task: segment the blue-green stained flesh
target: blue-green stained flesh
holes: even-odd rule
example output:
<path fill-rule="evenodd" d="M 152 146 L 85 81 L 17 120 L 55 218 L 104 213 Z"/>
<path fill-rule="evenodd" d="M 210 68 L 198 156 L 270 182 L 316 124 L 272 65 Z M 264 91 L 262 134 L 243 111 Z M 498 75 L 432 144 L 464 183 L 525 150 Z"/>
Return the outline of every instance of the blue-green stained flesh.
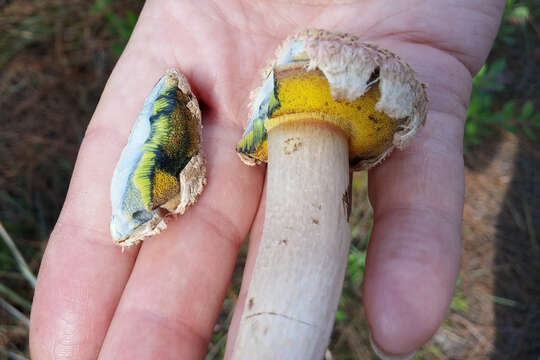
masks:
<path fill-rule="evenodd" d="M 279 96 L 279 91 L 275 77 L 274 69 L 271 69 L 268 73 L 261 88 L 258 89 L 256 96 L 252 104 L 252 111 L 250 119 L 242 136 L 237 145 L 236 151 L 244 161 L 250 164 L 254 163 L 267 161 L 267 130 L 265 124 L 268 119 L 276 109 L 280 107 Z M 289 42 L 281 52 L 274 66 L 285 66 L 305 62 L 309 59 L 305 52 L 305 44 L 303 41 L 295 40 Z"/>

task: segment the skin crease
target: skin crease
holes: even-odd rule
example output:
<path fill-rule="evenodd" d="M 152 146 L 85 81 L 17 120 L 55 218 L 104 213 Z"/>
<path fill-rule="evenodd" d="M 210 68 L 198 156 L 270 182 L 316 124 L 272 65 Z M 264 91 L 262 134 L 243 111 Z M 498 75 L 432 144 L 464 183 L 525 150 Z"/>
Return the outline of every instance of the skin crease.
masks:
<path fill-rule="evenodd" d="M 238 249 L 253 224 L 248 262 L 237 308 L 242 308 L 262 229 L 264 213 L 264 167 L 248 168 L 241 163 L 234 151 L 248 117 L 249 90 L 260 84 L 260 70 L 286 36 L 299 28 L 315 27 L 352 33 L 394 51 L 415 69 L 421 82 L 428 84 L 430 103 L 426 126 L 404 152 L 397 151 L 369 175 L 370 198 L 375 210 L 375 224 L 369 248 L 364 288 L 365 307 L 374 342 L 387 353 L 402 354 L 411 352 L 427 341 L 445 318 L 459 268 L 461 219 L 464 193 L 462 146 L 463 127 L 472 78 L 484 61 L 495 37 L 505 1 L 501 0 L 467 1 L 368 1 L 327 4 L 323 1 L 296 3 L 265 1 L 194 1 L 148 0 L 128 45 L 112 73 L 82 143 L 64 207 L 51 236 L 40 269 L 31 317 L 30 344 L 32 359 L 201 359 L 204 355 L 231 276 Z M 110 214 L 109 186 L 113 170 L 148 91 L 168 67 L 177 67 L 186 75 L 203 106 L 204 145 L 208 161 L 208 184 L 197 205 L 172 222 L 165 232 L 123 252 L 113 244 L 108 229 Z M 239 313 L 235 312 L 228 343 L 233 344 Z"/>

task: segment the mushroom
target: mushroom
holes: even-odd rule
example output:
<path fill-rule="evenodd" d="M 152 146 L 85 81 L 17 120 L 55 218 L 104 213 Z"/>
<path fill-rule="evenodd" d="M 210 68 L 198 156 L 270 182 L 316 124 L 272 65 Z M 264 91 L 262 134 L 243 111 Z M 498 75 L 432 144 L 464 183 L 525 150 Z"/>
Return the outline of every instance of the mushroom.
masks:
<path fill-rule="evenodd" d="M 276 359 L 321 359 L 328 344 L 343 283 L 350 241 L 349 216 L 351 170 L 367 169 L 379 163 L 396 147 L 405 147 L 425 121 L 427 102 L 425 86 L 416 80 L 414 71 L 397 56 L 374 45 L 363 43 L 354 35 L 311 29 L 291 35 L 278 50 L 276 60 L 264 72 L 264 84 L 254 92 L 251 119 L 236 149 L 240 157 L 248 166 L 268 162 L 266 184 L 266 209 L 263 233 L 233 348 L 233 359 Z"/>
<path fill-rule="evenodd" d="M 206 182 L 206 171 L 204 158 L 202 154 L 202 136 L 201 113 L 197 101 L 185 77 L 175 69 L 169 69 L 153 88 L 145 100 L 143 107 L 134 125 L 126 145 L 115 168 L 111 184 L 112 215 L 110 225 L 111 234 L 115 243 L 124 247 L 132 245 L 149 236 L 155 235 L 166 228 L 165 217 L 175 214 L 183 214 L 188 206 L 195 203 Z"/>

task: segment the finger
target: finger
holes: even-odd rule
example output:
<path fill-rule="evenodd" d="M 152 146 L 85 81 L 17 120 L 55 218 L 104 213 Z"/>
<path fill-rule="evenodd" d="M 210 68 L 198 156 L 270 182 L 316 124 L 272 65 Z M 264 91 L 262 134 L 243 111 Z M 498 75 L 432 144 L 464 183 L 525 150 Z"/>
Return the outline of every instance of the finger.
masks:
<path fill-rule="evenodd" d="M 90 359 L 96 357 L 110 319 L 131 269 L 137 250 L 122 254 L 112 243 L 108 228 L 110 210 L 108 194 L 108 181 L 112 173 L 112 164 L 107 161 L 109 154 L 120 151 L 116 141 L 106 136 L 92 136 L 85 139 L 80 151 L 68 194 L 62 212 L 51 236 L 41 265 L 31 315 L 30 346 L 33 359 Z"/>
<path fill-rule="evenodd" d="M 108 331 L 100 357 L 106 359 L 158 358 L 163 359 L 198 359 L 204 356 L 230 280 L 239 247 L 250 227 L 260 196 L 263 176 L 262 169 L 247 168 L 239 159 L 235 151 L 235 145 L 243 130 L 235 127 L 228 128 L 211 120 L 205 123 L 203 142 L 207 156 L 207 173 L 208 183 L 198 202 L 182 216 L 172 222 L 165 232 L 143 243 L 131 275 Z M 255 171 L 259 176 L 252 176 Z"/>
<path fill-rule="evenodd" d="M 65 203 L 58 221 L 48 243 L 39 274 L 32 310 L 30 336 L 30 347 L 33 358 L 40 359 L 56 358 L 65 359 L 95 359 L 98 353 L 114 310 L 127 280 L 138 249 L 123 253 L 112 242 L 108 229 L 110 213 L 109 185 L 115 162 L 127 138 L 130 126 L 126 124 L 134 119 L 144 99 L 144 92 L 126 91 L 125 86 L 134 89 L 140 89 L 135 84 L 142 76 L 124 77 L 137 65 L 124 60 L 130 56 L 128 50 L 120 61 L 107 85 L 81 146 Z M 157 66 L 148 62 L 143 65 L 151 69 Z M 145 80 L 150 87 L 150 79 Z M 96 126 L 104 123 L 108 126 Z"/>
<path fill-rule="evenodd" d="M 407 354 L 417 349 L 429 339 L 442 323 L 450 303 L 459 267 L 461 222 L 464 194 L 464 173 L 462 151 L 463 121 L 470 85 L 469 71 L 452 58 L 432 49 L 415 49 L 427 58 L 432 56 L 434 65 L 418 62 L 405 47 L 399 54 L 411 57 L 409 62 L 420 72 L 422 80 L 428 83 L 428 95 L 431 101 L 429 114 L 425 126 L 405 151 L 397 151 L 380 166 L 371 171 L 369 175 L 370 199 L 374 209 L 374 227 L 368 250 L 364 287 L 364 304 L 374 343 L 385 352 L 391 354 Z M 446 70 L 439 73 L 438 68 Z"/>
<path fill-rule="evenodd" d="M 364 288 L 365 292 L 364 300 L 373 338 L 376 344 L 389 353 L 402 354 L 413 351 L 429 339 L 443 321 L 454 289 L 459 264 L 460 246 L 461 212 L 464 191 L 463 180 L 463 161 L 455 150 L 446 154 L 434 152 L 434 147 L 440 147 L 436 140 L 423 138 L 416 141 L 409 150 L 394 154 L 388 163 L 371 172 L 369 182 L 370 196 L 374 209 L 374 227 L 368 251 Z M 459 121 L 440 114 L 431 113 L 425 131 L 430 131 L 433 125 Z"/>
<path fill-rule="evenodd" d="M 136 39 L 145 39 L 147 31 L 138 26 L 131 41 L 110 78 L 87 131 L 79 153 L 66 201 L 54 231 L 51 236 L 42 262 L 32 310 L 30 336 L 31 353 L 35 359 L 96 359 L 114 311 L 132 268 L 137 252 L 137 247 L 123 253 L 112 242 L 108 229 L 110 213 L 109 185 L 115 163 L 128 137 L 130 129 L 142 105 L 147 92 L 168 67 L 175 64 L 175 56 L 168 56 L 164 48 L 162 57 L 154 57 L 147 53 L 147 43 Z M 145 21 L 143 11 L 141 22 Z"/>

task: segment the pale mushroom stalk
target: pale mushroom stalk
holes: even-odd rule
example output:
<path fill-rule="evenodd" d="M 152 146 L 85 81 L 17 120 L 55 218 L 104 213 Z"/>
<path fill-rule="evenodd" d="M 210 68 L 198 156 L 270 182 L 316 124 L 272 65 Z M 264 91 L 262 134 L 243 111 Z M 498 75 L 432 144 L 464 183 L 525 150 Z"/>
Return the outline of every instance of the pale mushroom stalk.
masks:
<path fill-rule="evenodd" d="M 349 178 L 348 146 L 346 137 L 333 128 L 306 123 L 297 125 L 281 125 L 270 131 L 268 137 L 267 197 L 264 230 L 246 302 L 246 306 L 239 330 L 233 359 L 247 359 L 257 354 L 257 358 L 286 359 L 318 359 L 324 353 L 334 320 L 343 281 L 350 239 L 347 217 Z"/>
<path fill-rule="evenodd" d="M 350 170 L 370 168 L 380 161 L 396 146 L 403 147 L 425 120 L 426 102 L 424 86 L 415 80 L 412 70 L 391 53 L 359 42 L 355 36 L 318 30 L 307 30 L 289 37 L 278 52 L 277 59 L 265 74 L 265 81 L 254 98 L 252 118 L 237 149 L 242 159 L 250 165 L 267 160 L 266 203 L 264 228 L 233 350 L 232 359 L 322 359 L 328 344 L 343 283 L 350 240 L 348 217 L 350 202 Z"/>

